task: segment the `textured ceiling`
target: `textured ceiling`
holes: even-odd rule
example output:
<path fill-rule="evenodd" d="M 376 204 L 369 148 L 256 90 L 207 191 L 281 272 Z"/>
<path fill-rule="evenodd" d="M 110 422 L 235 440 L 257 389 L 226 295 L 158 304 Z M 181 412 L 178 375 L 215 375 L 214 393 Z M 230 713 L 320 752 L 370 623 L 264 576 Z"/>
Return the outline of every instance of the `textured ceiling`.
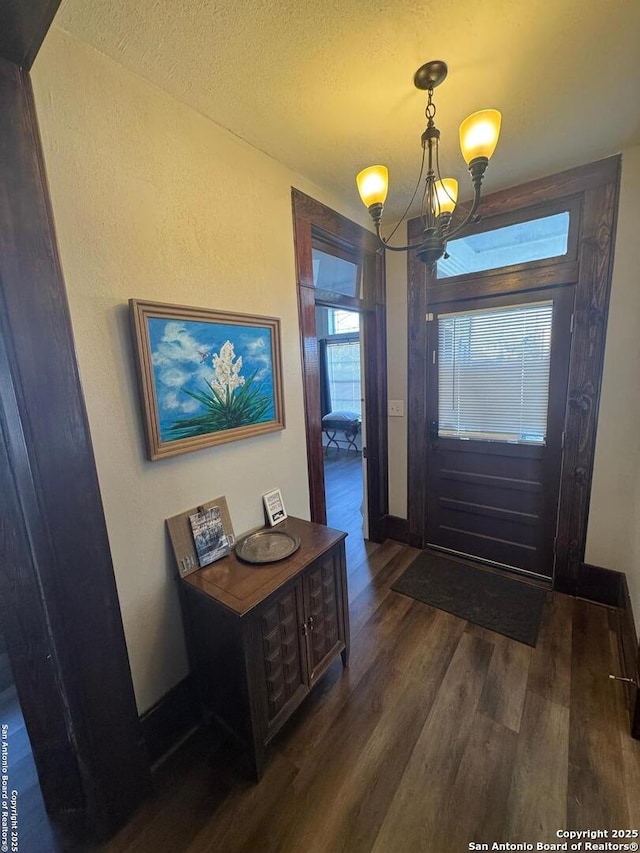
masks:
<path fill-rule="evenodd" d="M 444 59 L 449 65 L 449 78 L 435 91 L 443 172 L 468 180 L 457 139 L 458 124 L 469 112 L 492 106 L 503 111 L 502 137 L 487 175 L 487 188 L 493 190 L 612 154 L 640 141 L 640 0 L 448 0 L 288 0 L 64 0 L 55 23 L 303 175 L 335 193 L 348 204 L 359 203 L 353 175 L 364 166 L 379 162 L 389 165 L 391 185 L 388 207 L 398 211 L 409 198 L 418 172 L 425 99 L 412 85 L 413 72 L 427 59 Z"/>

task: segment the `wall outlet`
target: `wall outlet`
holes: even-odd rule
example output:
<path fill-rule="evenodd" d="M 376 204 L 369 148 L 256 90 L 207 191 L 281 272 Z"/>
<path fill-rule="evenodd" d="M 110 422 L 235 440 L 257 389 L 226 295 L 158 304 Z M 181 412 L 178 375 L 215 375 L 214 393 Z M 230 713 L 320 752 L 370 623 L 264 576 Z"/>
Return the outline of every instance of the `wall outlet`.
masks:
<path fill-rule="evenodd" d="M 388 416 L 393 417 L 404 417 L 404 400 L 388 400 Z"/>

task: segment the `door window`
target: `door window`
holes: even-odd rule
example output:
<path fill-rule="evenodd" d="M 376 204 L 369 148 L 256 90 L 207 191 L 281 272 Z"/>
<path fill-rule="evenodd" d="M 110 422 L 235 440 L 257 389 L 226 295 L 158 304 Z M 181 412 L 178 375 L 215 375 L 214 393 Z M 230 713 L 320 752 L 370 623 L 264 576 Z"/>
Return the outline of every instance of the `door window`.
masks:
<path fill-rule="evenodd" d="M 552 300 L 537 303 L 440 315 L 438 319 L 438 435 L 444 437 L 523 443 L 544 444 L 546 437 L 553 306 Z"/>

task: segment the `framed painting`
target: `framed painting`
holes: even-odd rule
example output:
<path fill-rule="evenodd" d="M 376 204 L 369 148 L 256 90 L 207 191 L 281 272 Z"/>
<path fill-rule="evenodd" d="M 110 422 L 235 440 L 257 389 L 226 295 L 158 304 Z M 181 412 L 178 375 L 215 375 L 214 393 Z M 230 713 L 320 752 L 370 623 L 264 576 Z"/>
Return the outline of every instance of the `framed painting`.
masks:
<path fill-rule="evenodd" d="M 283 429 L 285 425 L 282 383 L 280 321 L 276 318 L 239 314 L 131 299 L 129 301 L 148 455 L 153 460 Z"/>

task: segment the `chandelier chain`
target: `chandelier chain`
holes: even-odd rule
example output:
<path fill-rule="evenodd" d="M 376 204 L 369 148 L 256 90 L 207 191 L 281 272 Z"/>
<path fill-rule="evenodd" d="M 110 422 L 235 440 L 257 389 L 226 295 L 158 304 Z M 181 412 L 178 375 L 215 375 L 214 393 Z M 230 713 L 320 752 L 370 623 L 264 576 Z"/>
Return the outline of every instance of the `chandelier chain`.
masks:
<path fill-rule="evenodd" d="M 428 98 L 427 103 L 425 109 L 425 115 L 428 120 L 428 126 L 431 127 L 434 125 L 434 119 L 436 112 L 436 107 L 432 100 L 433 92 L 433 88 L 428 88 Z"/>

